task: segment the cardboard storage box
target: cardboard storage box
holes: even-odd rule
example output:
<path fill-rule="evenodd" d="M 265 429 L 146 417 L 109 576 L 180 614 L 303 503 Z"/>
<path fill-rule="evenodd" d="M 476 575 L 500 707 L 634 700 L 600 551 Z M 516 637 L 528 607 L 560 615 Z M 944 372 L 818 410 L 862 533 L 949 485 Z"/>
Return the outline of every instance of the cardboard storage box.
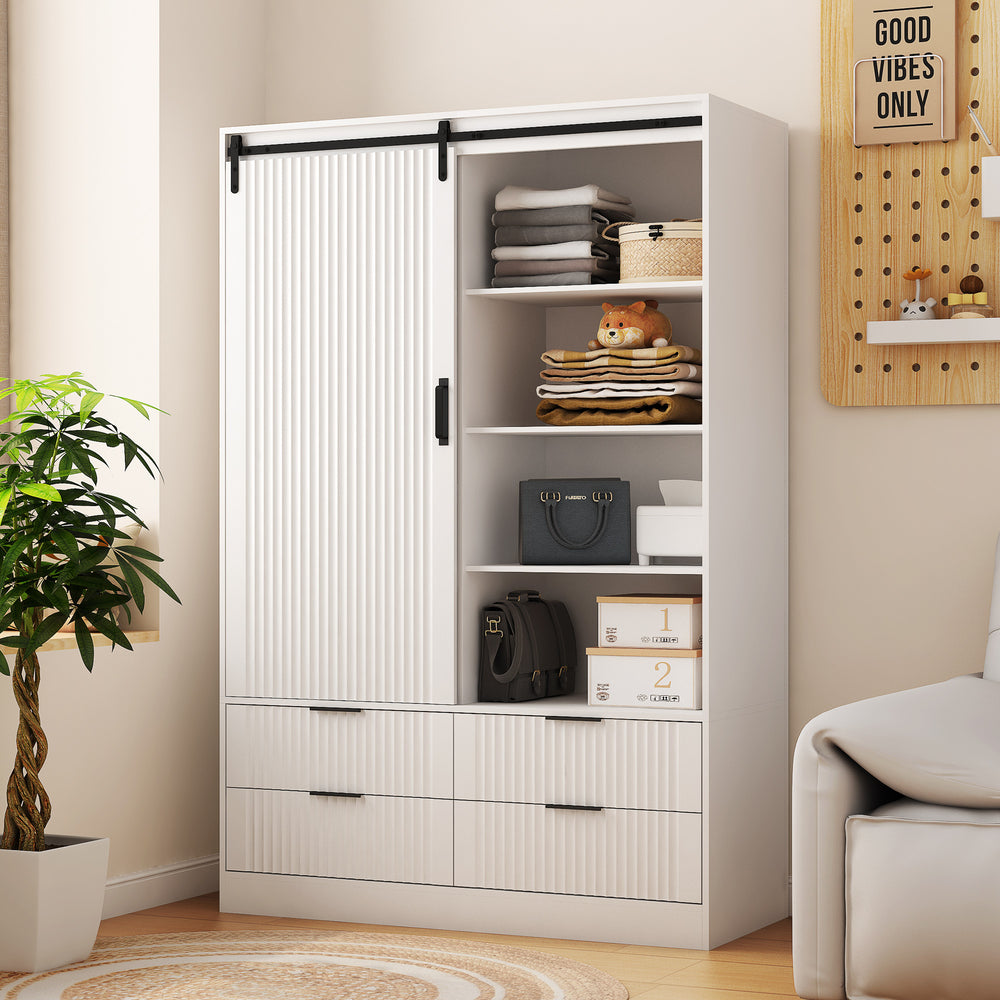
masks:
<path fill-rule="evenodd" d="M 603 647 L 666 647 L 686 649 L 702 648 L 702 598 L 698 596 L 679 596 L 636 594 L 615 596 L 598 596 L 598 646 Z"/>
<path fill-rule="evenodd" d="M 598 647 L 588 649 L 589 678 L 588 683 L 589 705 L 597 707 L 607 707 L 701 709 L 702 653 L 696 650 L 656 650 L 628 648 L 610 650 Z"/>

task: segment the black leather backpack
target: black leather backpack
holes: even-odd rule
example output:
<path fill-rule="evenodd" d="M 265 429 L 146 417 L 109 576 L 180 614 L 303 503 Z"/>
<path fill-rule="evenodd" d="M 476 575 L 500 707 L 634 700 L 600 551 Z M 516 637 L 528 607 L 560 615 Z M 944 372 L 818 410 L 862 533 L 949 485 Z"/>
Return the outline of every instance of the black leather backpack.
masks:
<path fill-rule="evenodd" d="M 481 614 L 482 632 L 480 657 L 479 700 L 485 702 L 519 702 L 572 693 L 574 689 L 577 660 L 576 643 L 572 622 L 563 603 L 541 599 L 537 590 L 520 590 L 509 593 L 506 599 L 483 607 Z"/>

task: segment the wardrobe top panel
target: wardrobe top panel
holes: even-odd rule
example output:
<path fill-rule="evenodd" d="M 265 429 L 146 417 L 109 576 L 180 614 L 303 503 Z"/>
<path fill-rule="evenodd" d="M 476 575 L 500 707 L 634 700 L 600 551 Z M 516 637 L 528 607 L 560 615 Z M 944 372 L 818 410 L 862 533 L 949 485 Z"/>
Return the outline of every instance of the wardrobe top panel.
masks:
<path fill-rule="evenodd" d="M 418 129 L 436 131 L 439 120 L 449 120 L 452 131 L 459 132 L 488 127 L 500 128 L 515 123 L 520 127 L 651 117 L 709 116 L 713 107 L 728 105 L 767 121 L 774 120 L 710 94 L 670 96 L 512 108 L 483 109 L 292 123 L 258 124 L 231 126 L 221 129 L 223 138 L 237 131 L 246 138 L 251 134 L 255 145 L 286 138 L 289 131 L 295 131 L 297 139 L 305 141 L 329 138 L 341 131 L 355 135 L 407 135 Z"/>

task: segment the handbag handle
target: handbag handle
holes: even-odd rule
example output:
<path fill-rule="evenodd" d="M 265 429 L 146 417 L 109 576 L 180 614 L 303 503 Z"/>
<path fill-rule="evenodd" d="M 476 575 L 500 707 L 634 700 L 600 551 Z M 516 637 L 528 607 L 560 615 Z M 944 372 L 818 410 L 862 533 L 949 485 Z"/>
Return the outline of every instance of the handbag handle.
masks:
<path fill-rule="evenodd" d="M 572 541 L 564 536 L 556 521 L 556 509 L 559 499 L 554 493 L 541 493 L 541 500 L 545 509 L 546 524 L 552 537 L 561 545 L 566 548 L 577 550 L 588 548 L 601 538 L 608 526 L 608 510 L 613 497 L 612 493 L 602 492 L 595 492 L 592 496 L 598 508 L 597 524 L 589 537 L 581 541 Z"/>

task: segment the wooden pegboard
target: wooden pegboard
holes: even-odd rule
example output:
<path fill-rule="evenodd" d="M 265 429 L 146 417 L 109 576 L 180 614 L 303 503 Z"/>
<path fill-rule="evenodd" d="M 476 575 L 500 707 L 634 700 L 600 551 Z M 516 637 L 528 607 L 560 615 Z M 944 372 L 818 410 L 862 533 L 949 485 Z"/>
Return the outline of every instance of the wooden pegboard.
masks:
<path fill-rule="evenodd" d="M 979 163 L 988 152 L 964 109 L 971 102 L 996 148 L 1000 149 L 1000 19 L 996 0 L 957 0 L 959 130 L 956 141 L 854 147 L 852 140 L 852 0 L 823 0 L 821 304 L 821 385 L 828 402 L 844 406 L 977 403 L 1000 403 L 1000 344 L 869 346 L 866 340 L 866 321 L 898 319 L 900 300 L 913 297 L 913 285 L 901 277 L 912 265 L 933 269 L 933 275 L 922 283 L 922 296 L 942 300 L 965 274 L 977 272 L 984 281 L 990 302 L 1000 317 L 1000 221 L 982 219 L 979 210 Z M 938 305 L 937 314 L 943 318 L 948 310 Z"/>

